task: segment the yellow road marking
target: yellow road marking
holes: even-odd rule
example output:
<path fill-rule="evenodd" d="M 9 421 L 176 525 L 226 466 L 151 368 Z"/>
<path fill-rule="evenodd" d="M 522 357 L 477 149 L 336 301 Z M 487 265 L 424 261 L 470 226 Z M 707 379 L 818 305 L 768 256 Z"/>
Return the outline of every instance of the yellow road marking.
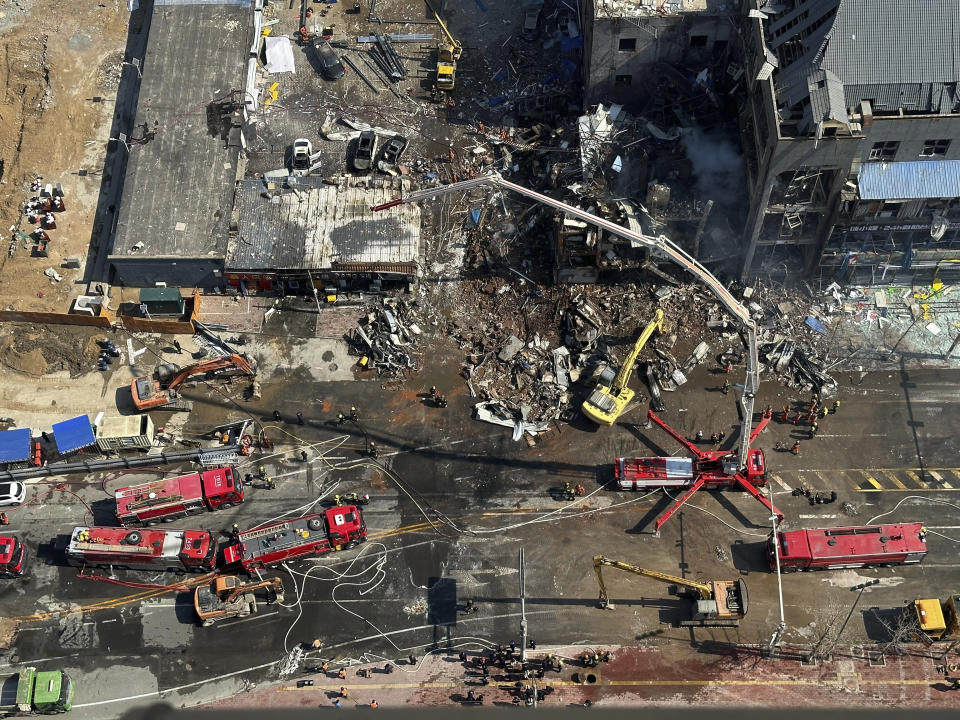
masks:
<path fill-rule="evenodd" d="M 866 479 L 876 490 L 883 490 L 883 488 L 878 481 L 867 474 Z"/>
<path fill-rule="evenodd" d="M 928 487 L 926 483 L 922 480 L 916 472 L 908 469 L 905 473 L 916 485 L 919 489 L 920 488 Z"/>
<path fill-rule="evenodd" d="M 949 489 L 953 489 L 952 485 L 944 480 L 943 476 L 938 472 L 931 470 L 926 471 L 936 480 L 939 482 L 941 487 Z"/>
<path fill-rule="evenodd" d="M 908 490 L 907 486 L 900 481 L 893 473 L 889 472 L 885 472 L 885 474 L 899 489 L 904 490 Z"/>

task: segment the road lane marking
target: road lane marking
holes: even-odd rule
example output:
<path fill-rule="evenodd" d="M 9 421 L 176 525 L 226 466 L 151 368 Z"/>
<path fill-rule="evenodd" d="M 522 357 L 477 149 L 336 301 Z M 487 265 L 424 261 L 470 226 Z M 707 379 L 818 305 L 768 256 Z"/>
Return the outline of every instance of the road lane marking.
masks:
<path fill-rule="evenodd" d="M 871 485 L 877 490 L 882 490 L 884 489 L 877 480 L 872 477 L 868 475 L 866 477 L 866 481 Z"/>
<path fill-rule="evenodd" d="M 214 626 L 216 627 L 223 628 L 242 623 L 252 621 L 279 615 L 279 610 L 268 613 L 251 615 L 250 617 L 245 618 L 225 623 L 219 623 Z"/>
<path fill-rule="evenodd" d="M 886 477 L 897 486 L 897 488 L 904 490 L 908 489 L 906 485 L 901 482 L 893 473 L 885 472 Z"/>
<path fill-rule="evenodd" d="M 791 491 L 792 493 L 792 488 L 777 475 L 771 475 L 770 477 L 786 491 Z"/>
<path fill-rule="evenodd" d="M 939 472 L 932 470 L 928 470 L 927 473 L 932 477 L 939 482 L 941 487 L 949 489 L 953 489 L 953 485 L 945 481 L 943 477 Z"/>
<path fill-rule="evenodd" d="M 918 488 L 930 487 L 927 483 L 923 481 L 915 471 L 911 470 L 906 470 L 905 473 L 916 485 L 917 489 Z"/>

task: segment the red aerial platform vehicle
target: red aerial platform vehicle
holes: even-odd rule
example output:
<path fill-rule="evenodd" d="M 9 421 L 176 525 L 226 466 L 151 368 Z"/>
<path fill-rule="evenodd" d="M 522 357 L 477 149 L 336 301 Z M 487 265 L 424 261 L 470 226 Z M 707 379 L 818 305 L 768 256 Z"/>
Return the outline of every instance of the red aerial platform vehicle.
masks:
<path fill-rule="evenodd" d="M 761 449 L 748 449 L 745 466 L 741 471 L 740 460 L 735 451 L 725 450 L 704 451 L 668 425 L 653 412 L 648 410 L 648 418 L 657 424 L 692 454 L 694 458 L 658 457 L 617 458 L 615 462 L 615 476 L 621 489 L 686 488 L 685 492 L 655 522 L 656 531 L 702 487 L 715 488 L 739 487 L 747 491 L 781 520 L 784 516 L 759 489 L 767 484 L 764 455 Z M 771 420 L 771 416 L 765 412 L 759 423 L 749 436 L 748 447 Z"/>

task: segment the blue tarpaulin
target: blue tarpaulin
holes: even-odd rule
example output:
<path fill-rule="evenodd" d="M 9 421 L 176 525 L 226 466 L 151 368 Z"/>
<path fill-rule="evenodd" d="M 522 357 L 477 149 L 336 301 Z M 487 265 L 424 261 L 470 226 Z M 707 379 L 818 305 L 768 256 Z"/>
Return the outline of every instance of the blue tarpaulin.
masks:
<path fill-rule="evenodd" d="M 581 49 L 583 46 L 583 35 L 579 35 L 572 38 L 564 36 L 560 39 L 561 52 L 570 52 Z"/>
<path fill-rule="evenodd" d="M 30 454 L 31 432 L 29 428 L 22 428 L 10 430 L 0 432 L 0 463 L 7 463 L 20 462 L 30 459 Z"/>
<path fill-rule="evenodd" d="M 826 334 L 826 329 L 824 325 L 816 318 L 812 316 L 807 316 L 805 322 L 809 327 L 817 332 L 822 334 Z"/>
<path fill-rule="evenodd" d="M 470 210 L 470 218 L 474 226 L 478 226 L 481 213 L 480 210 Z"/>
<path fill-rule="evenodd" d="M 57 450 L 62 454 L 70 453 L 94 445 L 96 441 L 88 415 L 83 415 L 52 425 Z"/>

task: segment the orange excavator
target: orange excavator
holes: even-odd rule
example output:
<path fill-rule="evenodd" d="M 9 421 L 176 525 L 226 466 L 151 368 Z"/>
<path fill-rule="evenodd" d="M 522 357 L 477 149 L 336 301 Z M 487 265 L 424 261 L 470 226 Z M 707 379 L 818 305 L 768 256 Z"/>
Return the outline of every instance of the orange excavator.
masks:
<path fill-rule="evenodd" d="M 182 369 L 175 365 L 161 365 L 155 372 L 153 378 L 144 376 L 133 379 L 130 386 L 133 403 L 139 413 L 156 409 L 188 411 L 192 409 L 192 402 L 183 399 L 177 391 L 178 387 L 188 380 L 199 379 L 211 380 L 219 377 L 244 376 L 255 377 L 256 367 L 252 360 L 239 353 L 200 362 Z"/>
<path fill-rule="evenodd" d="M 263 590 L 267 604 L 284 601 L 284 588 L 281 578 L 275 577 L 257 582 L 245 584 L 235 576 L 222 576 L 214 579 L 210 584 L 196 588 L 194 594 L 194 607 L 202 626 L 210 626 L 219 620 L 236 617 L 245 617 L 257 611 L 256 591 Z"/>

